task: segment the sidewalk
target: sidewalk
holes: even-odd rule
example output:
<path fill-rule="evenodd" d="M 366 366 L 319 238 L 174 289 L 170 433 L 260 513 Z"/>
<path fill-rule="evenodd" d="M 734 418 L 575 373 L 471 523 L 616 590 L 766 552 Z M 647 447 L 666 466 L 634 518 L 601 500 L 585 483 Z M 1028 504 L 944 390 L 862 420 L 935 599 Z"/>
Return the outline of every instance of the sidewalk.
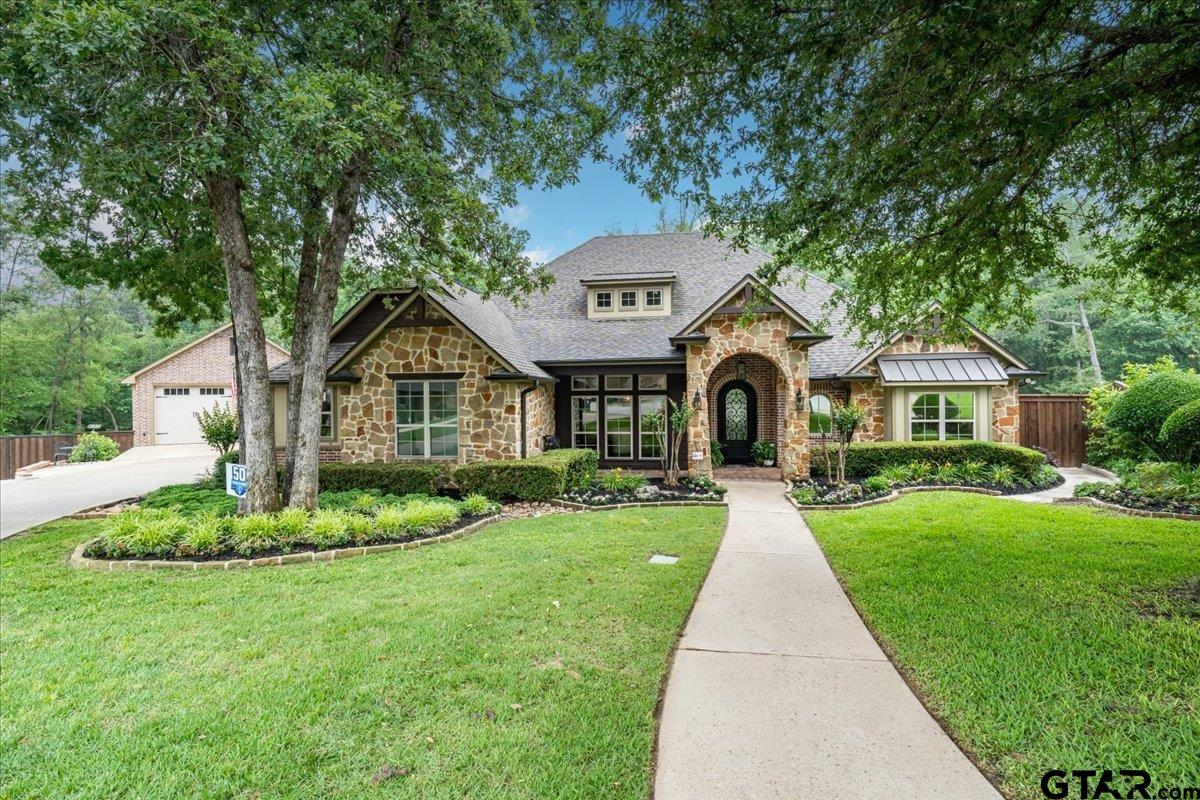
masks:
<path fill-rule="evenodd" d="M 926 712 L 882 652 L 847 599 L 801 516 L 785 501 L 781 483 L 730 483 L 729 520 L 726 534 L 677 651 L 667 687 L 659 736 L 655 800 L 706 800 L 819 797 L 824 800 L 899 797 L 954 800 L 999 799 L 999 795 Z"/>
<path fill-rule="evenodd" d="M 1064 477 L 1064 483 L 1047 490 L 1023 494 L 1007 495 L 1006 498 L 1025 502 L 1052 503 L 1057 498 L 1066 498 L 1074 496 L 1074 487 L 1080 482 L 1095 482 L 1114 483 L 1111 479 L 1090 471 L 1079 468 L 1058 468 L 1058 472 Z"/>

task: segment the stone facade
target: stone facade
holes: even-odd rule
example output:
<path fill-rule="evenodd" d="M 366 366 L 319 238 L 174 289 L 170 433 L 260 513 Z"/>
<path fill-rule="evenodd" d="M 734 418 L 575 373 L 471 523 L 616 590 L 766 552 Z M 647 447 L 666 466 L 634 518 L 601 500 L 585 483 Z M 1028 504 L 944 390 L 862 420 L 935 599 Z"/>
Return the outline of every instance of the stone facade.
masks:
<path fill-rule="evenodd" d="M 136 376 L 133 381 L 132 398 L 132 415 L 135 446 L 154 445 L 154 416 L 153 405 L 156 386 L 208 386 L 233 388 L 235 381 L 235 365 L 232 348 L 233 331 L 231 325 L 178 351 Z M 267 359 L 269 369 L 289 359 L 287 351 L 268 341 L 267 346 Z M 232 404 L 237 401 L 230 390 L 228 394 Z"/>
<path fill-rule="evenodd" d="M 1020 444 L 1019 380 L 1011 380 L 1004 386 L 995 386 L 991 388 L 992 410 L 992 441 L 1016 444 Z"/>
<path fill-rule="evenodd" d="M 485 459 L 515 458 L 520 456 L 520 435 L 519 392 L 529 383 L 488 381 L 489 374 L 508 370 L 471 335 L 452 325 L 390 328 L 368 346 L 350 369 L 362 380 L 339 391 L 339 426 L 342 460 L 350 462 L 396 462 L 394 379 L 388 376 L 398 374 L 427 375 L 434 380 L 437 373 L 463 373 L 457 380 L 459 412 L 458 458 L 444 460 L 462 463 Z M 542 434 L 551 432 L 553 414 L 546 411 L 547 401 L 536 396 L 540 390 L 531 392 L 526 401 L 535 408 L 527 433 L 529 443 L 537 438 L 539 452 Z"/>
<path fill-rule="evenodd" d="M 716 432 L 712 427 L 712 406 L 715 396 L 705 389 L 723 361 L 742 354 L 755 354 L 770 362 L 779 373 L 776 396 L 782 395 L 784 414 L 776 432 L 779 464 L 784 478 L 807 477 L 809 469 L 808 432 L 808 408 L 798 411 L 790 400 L 798 390 L 808 397 L 808 360 L 806 343 L 789 341 L 787 337 L 795 328 L 794 322 L 780 312 L 758 314 L 748 327 L 739 326 L 737 315 L 714 315 L 695 332 L 709 337 L 708 342 L 687 344 L 687 387 L 684 397 L 690 401 L 697 389 L 701 389 L 701 406 L 690 425 L 688 453 L 699 452 L 702 460 L 690 462 L 693 473 L 712 475 L 711 440 Z"/>
<path fill-rule="evenodd" d="M 526 395 L 527 428 L 526 433 L 527 455 L 533 455 L 543 451 L 543 437 L 555 434 L 555 396 L 553 384 L 540 384 Z M 563 446 L 569 446 L 568 442 Z"/>

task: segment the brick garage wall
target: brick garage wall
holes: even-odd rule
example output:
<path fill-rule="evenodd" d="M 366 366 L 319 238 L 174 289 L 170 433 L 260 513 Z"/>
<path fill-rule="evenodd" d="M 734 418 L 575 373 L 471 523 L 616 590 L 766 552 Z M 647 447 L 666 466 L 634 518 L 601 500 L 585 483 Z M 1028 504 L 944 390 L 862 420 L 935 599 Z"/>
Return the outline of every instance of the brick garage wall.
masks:
<path fill-rule="evenodd" d="M 459 462 L 518 457 L 520 437 L 519 391 L 529 383 L 488 381 L 487 375 L 507 369 L 470 335 L 453 325 L 390 328 L 366 349 L 350 369 L 362 380 L 343 389 L 339 395 L 339 426 L 342 460 L 350 462 L 395 462 L 394 381 L 387 374 L 464 373 L 457 379 L 459 410 Z M 531 424 L 530 432 L 540 431 L 551 431 Z M 546 417 L 544 407 L 537 408 L 538 417 Z M 552 427 L 553 414 L 548 415 Z"/>
<path fill-rule="evenodd" d="M 156 386 L 171 385 L 233 386 L 235 373 L 234 358 L 231 351 L 232 328 L 227 328 L 182 351 L 137 377 L 132 390 L 134 446 L 153 445 L 153 397 Z M 288 360 L 290 354 L 268 341 L 267 348 L 268 367 L 273 367 Z"/>

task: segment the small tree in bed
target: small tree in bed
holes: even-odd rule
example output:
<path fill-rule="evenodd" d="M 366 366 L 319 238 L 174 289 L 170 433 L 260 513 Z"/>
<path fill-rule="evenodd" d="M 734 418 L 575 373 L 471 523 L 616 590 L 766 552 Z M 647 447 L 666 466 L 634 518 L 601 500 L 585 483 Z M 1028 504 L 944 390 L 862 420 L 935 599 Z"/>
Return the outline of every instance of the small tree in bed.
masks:
<path fill-rule="evenodd" d="M 672 487 L 678 485 L 679 477 L 679 449 L 694 413 L 692 407 L 686 403 L 678 404 L 667 398 L 667 412 L 658 412 L 645 415 L 642 423 L 645 430 L 653 433 L 661 451 L 661 460 L 665 485 Z"/>
<path fill-rule="evenodd" d="M 845 474 L 845 465 L 848 448 L 855 430 L 862 425 L 866 418 L 866 410 L 855 403 L 843 403 L 839 401 L 833 401 L 831 408 L 831 420 L 837 455 L 837 483 L 842 484 L 846 483 Z"/>
<path fill-rule="evenodd" d="M 195 415 L 198 421 L 201 434 L 204 441 L 224 455 L 238 442 L 238 422 L 237 413 L 227 406 L 215 403 L 212 409 L 203 409 Z"/>

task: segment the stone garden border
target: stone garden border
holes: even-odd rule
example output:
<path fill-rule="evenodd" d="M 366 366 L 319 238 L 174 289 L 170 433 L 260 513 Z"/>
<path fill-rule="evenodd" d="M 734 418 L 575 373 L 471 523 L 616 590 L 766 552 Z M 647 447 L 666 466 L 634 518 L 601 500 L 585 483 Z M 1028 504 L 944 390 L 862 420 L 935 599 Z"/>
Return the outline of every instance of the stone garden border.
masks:
<path fill-rule="evenodd" d="M 708 501 L 686 500 L 640 502 L 599 505 L 591 505 L 557 498 L 543 501 L 550 505 L 575 511 L 591 511 L 657 507 L 705 506 L 712 507 L 727 507 L 728 503 L 724 500 L 716 501 Z"/>
<path fill-rule="evenodd" d="M 1130 508 L 1091 497 L 1062 497 L 1054 499 L 1053 503 L 1059 505 L 1089 505 L 1098 508 L 1132 516 L 1165 519 L 1172 519 L 1188 521 L 1200 521 L 1200 515 Z"/>
<path fill-rule="evenodd" d="M 85 549 L 97 539 L 92 539 L 78 545 L 68 560 L 68 566 L 100 571 L 179 570 L 230 570 L 252 567 L 275 566 L 303 563 L 325 562 L 384 552 L 413 549 L 430 544 L 452 541 L 476 532 L 502 519 L 501 514 L 495 514 L 448 533 L 411 541 L 269 556 L 250 559 L 240 558 L 221 560 L 199 561 L 174 560 L 94 559 L 84 556 Z"/>
<path fill-rule="evenodd" d="M 830 511 L 853 510 L 891 502 L 899 499 L 902 495 L 911 493 L 935 491 L 947 491 L 995 496 L 1004 496 L 999 491 L 977 487 L 957 486 L 952 485 L 940 486 L 913 486 L 894 489 L 887 495 L 858 503 L 850 504 L 802 505 L 792 497 L 793 485 L 789 483 L 785 492 L 786 499 L 799 511 Z"/>

